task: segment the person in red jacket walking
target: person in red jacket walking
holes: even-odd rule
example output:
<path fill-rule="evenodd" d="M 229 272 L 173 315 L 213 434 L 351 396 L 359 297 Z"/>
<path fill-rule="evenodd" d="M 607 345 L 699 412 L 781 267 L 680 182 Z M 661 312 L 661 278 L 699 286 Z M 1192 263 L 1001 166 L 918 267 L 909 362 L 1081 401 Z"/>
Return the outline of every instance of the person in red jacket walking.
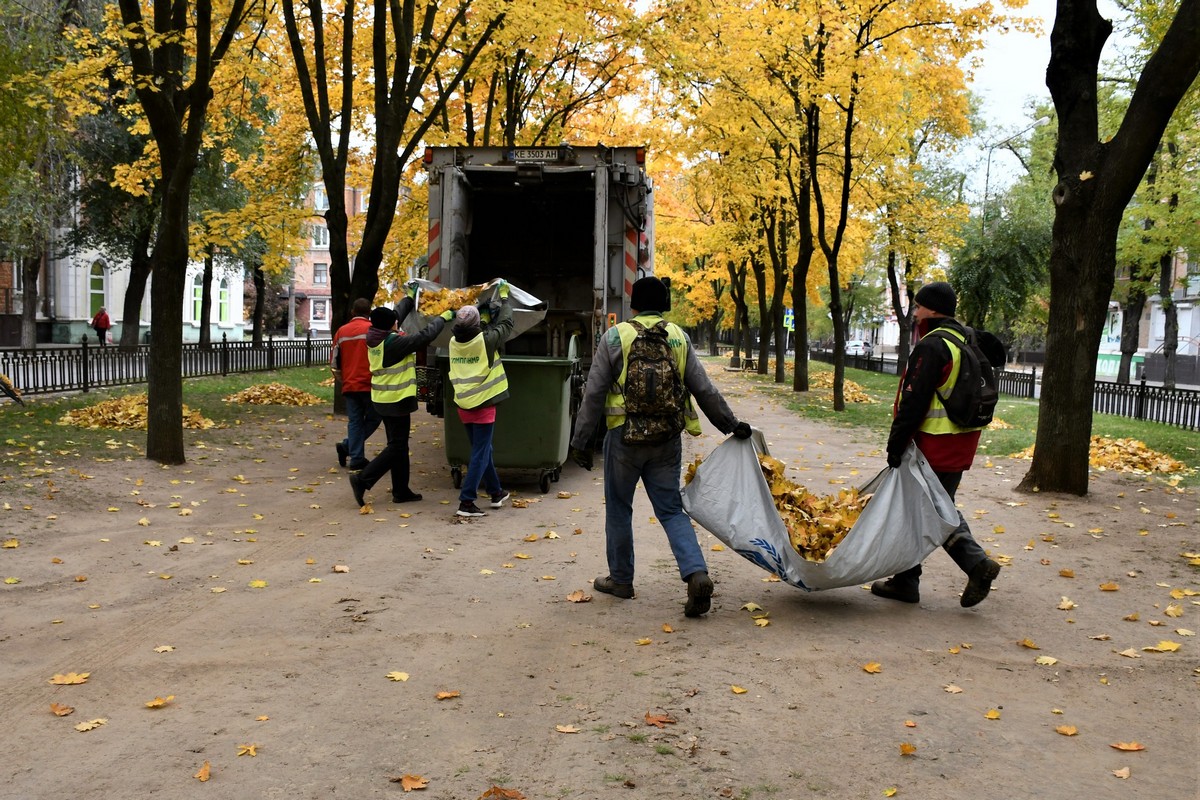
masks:
<path fill-rule="evenodd" d="M 95 330 L 101 347 L 107 345 L 108 332 L 111 327 L 111 322 L 105 307 L 100 307 L 92 319 L 89 325 Z"/>
<path fill-rule="evenodd" d="M 362 470 L 369 462 L 365 455 L 365 443 L 381 423 L 381 418 L 375 409 L 371 399 L 371 373 L 368 360 L 366 333 L 370 327 L 369 314 L 372 305 L 366 298 L 357 298 L 352 305 L 352 318 L 335 332 L 331 354 L 331 369 L 335 378 L 340 381 L 348 418 L 346 438 L 335 444 L 339 464 L 352 470 Z"/>

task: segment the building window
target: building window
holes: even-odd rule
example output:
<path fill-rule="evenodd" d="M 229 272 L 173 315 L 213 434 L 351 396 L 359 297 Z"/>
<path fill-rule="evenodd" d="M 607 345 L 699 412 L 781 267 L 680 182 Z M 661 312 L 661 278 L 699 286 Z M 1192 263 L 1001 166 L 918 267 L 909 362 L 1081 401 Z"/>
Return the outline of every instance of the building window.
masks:
<path fill-rule="evenodd" d="M 313 209 L 319 211 L 325 211 L 329 209 L 328 195 L 324 186 L 315 186 L 313 192 Z"/>
<path fill-rule="evenodd" d="M 90 316 L 94 317 L 100 308 L 106 306 L 105 296 L 106 292 L 106 271 L 103 264 L 98 261 L 93 263 L 89 276 L 89 300 Z"/>
<path fill-rule="evenodd" d="M 359 213 L 366 213 L 369 208 L 370 195 L 368 191 L 363 190 L 359 192 Z"/>
<path fill-rule="evenodd" d="M 313 298 L 311 308 L 311 320 L 313 327 L 320 328 L 326 328 L 328 317 L 328 300 L 323 300 Z"/>
<path fill-rule="evenodd" d="M 228 280 L 223 278 L 219 283 L 218 292 L 218 318 L 220 324 L 229 324 L 231 320 L 230 295 Z"/>
<path fill-rule="evenodd" d="M 204 286 L 202 274 L 196 274 L 192 281 L 192 298 L 192 321 L 198 324 L 201 320 L 202 314 L 202 306 Z"/>
<path fill-rule="evenodd" d="M 312 227 L 312 243 L 314 249 L 329 249 L 329 233 L 328 229 L 325 225 L 315 224 Z"/>
<path fill-rule="evenodd" d="M 327 285 L 329 280 L 329 265 L 326 263 L 313 263 L 313 281 L 314 285 Z"/>

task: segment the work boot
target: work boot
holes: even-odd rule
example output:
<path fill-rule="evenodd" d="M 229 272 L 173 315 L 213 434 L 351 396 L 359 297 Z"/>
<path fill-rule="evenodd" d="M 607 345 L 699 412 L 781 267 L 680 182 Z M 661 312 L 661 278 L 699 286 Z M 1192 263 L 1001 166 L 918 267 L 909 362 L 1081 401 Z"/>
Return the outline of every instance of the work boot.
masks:
<path fill-rule="evenodd" d="M 335 446 L 340 467 L 346 467 L 348 456 L 348 450 L 343 442 L 337 442 Z"/>
<path fill-rule="evenodd" d="M 368 489 L 363 484 L 359 475 L 355 473 L 351 473 L 347 479 L 352 489 L 356 502 L 361 509 L 365 504 L 365 491 Z"/>
<path fill-rule="evenodd" d="M 392 503 L 402 503 L 421 501 L 424 495 L 410 491 L 404 494 L 392 494 Z"/>
<path fill-rule="evenodd" d="M 885 580 L 879 580 L 871 583 L 871 593 L 877 596 L 908 603 L 919 603 L 920 599 L 919 592 L 919 584 L 907 581 L 900 581 L 894 576 Z"/>
<path fill-rule="evenodd" d="M 596 591 L 609 594 L 622 599 L 631 599 L 634 595 L 634 589 L 632 584 L 625 584 L 617 583 L 609 576 L 602 576 L 594 579 L 593 586 Z"/>
<path fill-rule="evenodd" d="M 510 493 L 502 491 L 499 494 L 491 495 L 490 500 L 490 505 L 492 509 L 501 508 L 510 497 Z"/>
<path fill-rule="evenodd" d="M 985 558 L 968 572 L 968 582 L 961 596 L 960 605 L 965 608 L 972 607 L 983 601 L 989 594 L 992 582 L 998 575 L 1000 571 L 1000 565 L 995 561 L 989 558 Z"/>
<path fill-rule="evenodd" d="M 710 608 L 714 585 L 707 571 L 697 571 L 688 576 L 686 580 L 688 586 L 687 595 L 687 601 L 684 608 L 685 617 L 698 617 L 708 612 Z"/>
<path fill-rule="evenodd" d="M 370 462 L 365 459 L 358 461 L 351 461 L 348 466 L 349 471 L 360 471 L 366 468 Z"/>
<path fill-rule="evenodd" d="M 475 503 L 462 501 L 455 515 L 462 517 L 481 517 L 486 516 L 486 512 L 479 509 Z"/>

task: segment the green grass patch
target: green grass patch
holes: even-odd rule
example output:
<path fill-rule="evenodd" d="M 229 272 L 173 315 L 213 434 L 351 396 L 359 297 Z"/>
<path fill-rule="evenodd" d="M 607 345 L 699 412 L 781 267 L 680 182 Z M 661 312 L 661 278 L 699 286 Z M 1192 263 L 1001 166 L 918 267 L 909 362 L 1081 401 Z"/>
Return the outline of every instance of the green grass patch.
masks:
<path fill-rule="evenodd" d="M 89 456 L 107 459 L 144 456 L 145 429 L 84 428 L 72 425 L 59 425 L 58 421 L 69 411 L 93 406 L 105 400 L 146 393 L 146 384 L 133 385 L 64 395 L 32 395 L 24 397 L 25 406 L 7 401 L 0 405 L 0 430 L 4 431 L 0 444 L 0 467 L 48 468 L 59 458 Z M 185 446 L 199 441 L 212 442 L 234 441 L 240 423 L 273 420 L 298 407 L 275 405 L 257 405 L 225 402 L 224 398 L 252 386 L 279 383 L 310 393 L 326 401 L 328 405 L 304 407 L 310 412 L 332 410 L 333 387 L 318 385 L 329 377 L 328 369 L 324 366 L 186 379 L 183 383 L 183 404 L 214 422 L 219 427 L 207 430 L 184 430 Z"/>

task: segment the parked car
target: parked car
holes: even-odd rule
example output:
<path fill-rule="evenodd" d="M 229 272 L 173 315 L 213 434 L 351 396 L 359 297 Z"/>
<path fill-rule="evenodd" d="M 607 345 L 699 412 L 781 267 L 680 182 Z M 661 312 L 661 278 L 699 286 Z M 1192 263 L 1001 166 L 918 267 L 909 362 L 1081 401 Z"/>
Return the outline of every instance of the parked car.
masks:
<path fill-rule="evenodd" d="M 845 348 L 844 352 L 848 355 L 861 356 L 870 356 L 872 352 L 872 345 L 870 342 L 861 340 L 850 340 L 845 343 Z"/>

